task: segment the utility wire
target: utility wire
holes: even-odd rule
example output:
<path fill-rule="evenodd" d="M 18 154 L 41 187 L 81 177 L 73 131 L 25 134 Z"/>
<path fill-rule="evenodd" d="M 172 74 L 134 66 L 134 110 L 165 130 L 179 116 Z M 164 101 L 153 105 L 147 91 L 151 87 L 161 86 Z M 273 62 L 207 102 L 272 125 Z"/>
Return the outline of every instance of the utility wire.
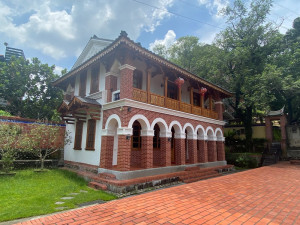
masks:
<path fill-rule="evenodd" d="M 176 16 L 196 22 L 200 23 L 213 27 L 217 28 L 221 30 L 225 29 L 224 28 L 214 25 L 198 20 L 190 17 L 179 14 L 180 13 L 173 12 L 169 10 L 162 8 L 152 5 L 151 5 L 147 3 L 136 0 L 131 0 L 137 3 L 145 5 L 149 7 L 157 9 L 163 11 L 165 11 L 170 14 L 176 15 Z"/>

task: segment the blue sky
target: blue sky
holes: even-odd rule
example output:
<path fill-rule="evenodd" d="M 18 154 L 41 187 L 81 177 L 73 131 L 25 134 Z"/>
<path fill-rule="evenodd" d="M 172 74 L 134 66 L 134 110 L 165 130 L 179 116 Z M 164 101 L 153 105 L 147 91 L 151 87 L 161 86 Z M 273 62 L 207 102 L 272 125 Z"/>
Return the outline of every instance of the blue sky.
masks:
<path fill-rule="evenodd" d="M 4 54 L 5 47 L 2 43 L 7 42 L 10 47 L 20 48 L 24 50 L 26 58 L 38 57 L 42 62 L 51 65 L 56 64 L 56 73 L 66 67 L 69 71 L 91 36 L 96 35 L 103 38 L 114 39 L 118 36 L 121 30 L 125 30 L 131 39 L 140 43 L 145 47 L 151 49 L 157 42 L 169 46 L 182 36 L 192 35 L 199 37 L 201 43 L 211 43 L 214 39 L 216 34 L 226 27 L 225 19 L 218 13 L 222 8 L 233 2 L 232 0 L 87 0 L 83 1 L 73 0 L 0 0 L 0 54 Z M 280 30 L 283 34 L 291 27 L 294 19 L 300 15 L 300 0 L 275 0 L 268 20 L 281 25 Z"/>

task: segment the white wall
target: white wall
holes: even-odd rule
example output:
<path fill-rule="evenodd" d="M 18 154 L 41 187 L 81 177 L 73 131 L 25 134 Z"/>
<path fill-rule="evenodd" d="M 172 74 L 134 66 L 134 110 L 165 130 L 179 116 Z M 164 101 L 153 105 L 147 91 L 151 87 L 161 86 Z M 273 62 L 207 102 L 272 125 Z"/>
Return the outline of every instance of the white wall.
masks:
<path fill-rule="evenodd" d="M 85 93 L 86 96 L 90 95 L 90 91 L 91 79 L 91 69 L 90 67 L 87 71 L 86 87 L 86 95 Z"/>
<path fill-rule="evenodd" d="M 99 83 L 100 81 L 99 91 L 104 91 L 105 89 L 105 75 L 106 71 L 104 65 L 102 64 L 100 64 L 100 76 Z"/>
<path fill-rule="evenodd" d="M 159 95 L 164 96 L 164 81 L 163 76 L 164 75 L 161 74 L 157 75 L 152 78 L 151 79 L 151 84 L 150 91 L 155 94 Z M 161 88 L 161 84 L 163 85 Z"/>
<path fill-rule="evenodd" d="M 68 161 L 70 161 L 89 164 L 92 165 L 99 166 L 100 162 L 101 141 L 102 121 L 97 120 L 96 123 L 95 144 L 95 151 L 85 151 L 86 141 L 87 127 L 87 123 L 84 123 L 83 127 L 82 142 L 82 150 L 75 150 L 73 149 L 74 145 L 75 135 L 75 124 L 67 124 L 66 129 L 69 133 L 70 131 L 70 136 L 72 141 L 69 145 L 65 145 L 64 152 L 64 159 Z"/>
<path fill-rule="evenodd" d="M 79 95 L 79 88 L 80 76 L 79 73 L 76 77 L 75 82 L 75 88 L 74 95 L 77 96 Z"/>
<path fill-rule="evenodd" d="M 188 86 L 189 88 L 190 84 L 188 81 L 185 81 L 181 88 L 181 101 L 186 103 L 190 104 L 190 91 L 188 91 Z"/>

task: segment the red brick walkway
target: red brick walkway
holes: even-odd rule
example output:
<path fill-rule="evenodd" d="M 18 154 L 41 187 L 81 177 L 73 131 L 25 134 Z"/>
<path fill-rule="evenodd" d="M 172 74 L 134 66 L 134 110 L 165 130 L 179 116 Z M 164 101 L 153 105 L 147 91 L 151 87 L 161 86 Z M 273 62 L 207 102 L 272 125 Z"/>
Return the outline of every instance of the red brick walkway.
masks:
<path fill-rule="evenodd" d="M 256 169 L 180 186 L 165 189 L 140 195 L 89 207 L 70 211 L 57 214 L 21 223 L 24 224 L 137 224 L 250 224 L 300 224 L 300 166 L 286 163 L 281 163 L 273 166 Z"/>

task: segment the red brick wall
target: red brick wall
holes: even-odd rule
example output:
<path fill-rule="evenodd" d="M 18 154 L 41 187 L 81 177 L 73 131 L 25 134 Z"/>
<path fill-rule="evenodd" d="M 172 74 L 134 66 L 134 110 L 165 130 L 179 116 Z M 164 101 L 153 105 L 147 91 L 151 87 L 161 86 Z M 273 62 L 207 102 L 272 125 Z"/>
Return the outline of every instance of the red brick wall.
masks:
<path fill-rule="evenodd" d="M 112 168 L 113 153 L 113 149 L 114 137 L 112 136 L 102 136 L 101 147 L 100 167 L 103 168 L 109 169 Z"/>
<path fill-rule="evenodd" d="M 1 123 L 6 124 L 14 124 L 22 126 L 23 132 L 28 132 L 31 128 L 32 130 L 33 125 L 35 126 L 39 126 L 38 121 L 40 124 L 40 121 L 32 119 L 16 117 L 10 117 L 0 116 L 0 125 Z M 63 148 L 64 146 L 65 129 L 65 125 L 63 123 L 59 123 L 51 122 L 51 121 L 47 123 L 44 124 L 48 124 L 50 126 L 55 125 L 59 126 L 59 132 L 57 135 L 56 141 L 55 141 L 54 145 L 59 148 Z"/>
<path fill-rule="evenodd" d="M 117 162 L 119 169 L 123 171 L 127 171 L 130 170 L 131 161 L 130 163 L 131 157 L 131 139 L 127 140 L 125 135 L 119 135 L 118 144 L 118 162 Z"/>
<path fill-rule="evenodd" d="M 208 162 L 208 157 L 207 146 L 207 142 L 203 140 L 197 140 L 198 142 L 198 147 L 197 151 L 198 155 L 198 162 L 199 162 L 203 163 Z"/>
<path fill-rule="evenodd" d="M 139 149 L 141 150 L 131 150 L 131 154 L 129 155 L 131 156 L 130 165 L 131 167 L 138 168 L 142 167 L 141 158 L 142 160 L 141 153 L 142 155 L 141 151 L 143 150 Z M 131 149 L 131 145 L 130 148 Z"/>
<path fill-rule="evenodd" d="M 133 70 L 126 68 L 125 68 L 120 71 L 121 78 L 120 83 L 120 99 L 127 98 L 132 99 L 133 97 Z"/>
<path fill-rule="evenodd" d="M 188 163 L 197 163 L 198 159 L 197 154 L 197 140 L 191 140 L 193 139 L 189 140 L 188 141 L 188 148 L 189 158 Z"/>
<path fill-rule="evenodd" d="M 179 139 L 175 138 L 175 164 L 178 165 L 184 165 L 185 163 L 185 158 L 186 160 L 185 153 L 185 139 Z"/>
<path fill-rule="evenodd" d="M 162 137 L 160 138 L 161 148 L 161 159 L 160 163 L 161 161 L 161 166 L 171 166 L 171 142 L 167 140 L 169 139 L 165 137 L 164 138 Z"/>
<path fill-rule="evenodd" d="M 141 166 L 144 168 L 153 168 L 153 137 L 151 136 L 143 136 L 142 139 L 142 147 L 141 162 Z"/>
<path fill-rule="evenodd" d="M 112 100 L 112 92 L 116 91 L 117 89 L 117 77 L 116 77 L 112 75 L 109 75 L 105 77 L 105 90 L 107 90 L 107 102 L 111 102 Z"/>
<path fill-rule="evenodd" d="M 217 161 L 216 148 L 216 141 L 208 141 L 208 161 L 211 162 Z"/>

